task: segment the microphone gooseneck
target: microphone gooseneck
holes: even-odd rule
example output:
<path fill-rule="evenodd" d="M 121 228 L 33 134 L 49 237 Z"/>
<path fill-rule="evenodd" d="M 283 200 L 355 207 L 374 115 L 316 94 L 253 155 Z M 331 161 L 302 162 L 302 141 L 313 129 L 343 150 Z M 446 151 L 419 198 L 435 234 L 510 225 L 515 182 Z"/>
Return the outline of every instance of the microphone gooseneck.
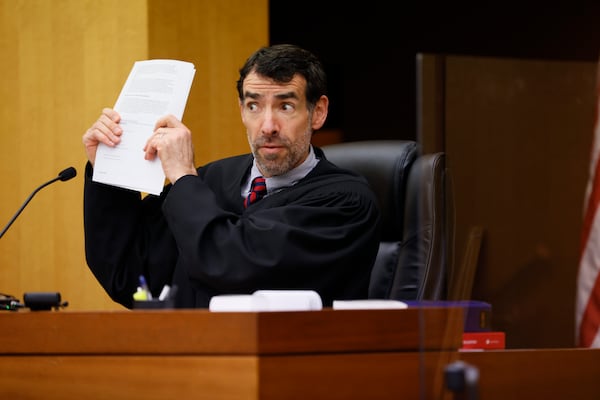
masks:
<path fill-rule="evenodd" d="M 69 167 L 59 173 L 58 176 L 44 183 L 38 187 L 30 194 L 26 200 L 3 229 L 0 233 L 0 238 L 2 237 L 16 219 L 24 209 L 38 191 L 52 183 L 58 181 L 66 181 L 76 176 L 76 169 L 73 167 Z"/>

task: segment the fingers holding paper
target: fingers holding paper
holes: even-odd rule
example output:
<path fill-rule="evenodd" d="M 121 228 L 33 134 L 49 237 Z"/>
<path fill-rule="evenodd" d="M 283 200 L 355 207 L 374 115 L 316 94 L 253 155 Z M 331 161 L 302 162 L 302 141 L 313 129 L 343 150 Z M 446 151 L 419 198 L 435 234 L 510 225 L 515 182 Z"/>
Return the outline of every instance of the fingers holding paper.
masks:
<path fill-rule="evenodd" d="M 91 164 L 94 165 L 97 149 L 100 142 L 112 147 L 116 146 L 121 140 L 120 136 L 122 135 L 123 131 L 119 123 L 121 118 L 118 112 L 109 108 L 104 108 L 101 115 L 97 120 L 84 134 L 82 138 L 87 157 Z"/>
<path fill-rule="evenodd" d="M 175 183 L 179 178 L 185 175 L 197 175 L 194 160 L 194 155 L 191 131 L 174 116 L 170 115 L 160 118 L 155 125 L 153 134 L 149 139 L 144 147 L 145 155 L 145 159 L 151 160 L 158 156 L 161 161 L 165 175 L 171 183 Z"/>

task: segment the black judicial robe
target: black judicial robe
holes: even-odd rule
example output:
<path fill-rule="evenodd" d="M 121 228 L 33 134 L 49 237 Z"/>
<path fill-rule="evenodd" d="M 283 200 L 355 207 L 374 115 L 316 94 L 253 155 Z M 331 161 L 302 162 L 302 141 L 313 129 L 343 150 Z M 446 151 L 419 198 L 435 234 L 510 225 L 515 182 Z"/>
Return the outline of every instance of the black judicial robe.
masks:
<path fill-rule="evenodd" d="M 370 272 L 378 249 L 379 237 L 379 212 L 376 199 L 365 179 L 328 162 L 320 149 L 314 148 L 320 163 L 306 176 L 294 185 L 271 194 L 244 210 L 240 192 L 242 183 L 249 172 L 253 159 L 251 154 L 229 157 L 198 168 L 198 176 L 184 176 L 173 185 L 167 185 L 160 196 L 149 195 L 142 198 L 141 193 L 92 182 L 92 166 L 87 163 L 84 190 L 84 220 L 86 260 L 95 277 L 113 300 L 129 308 L 133 306 L 133 295 L 138 285 L 140 273 L 145 276 L 152 292 L 156 297 L 165 283 L 178 286 L 175 306 L 179 308 L 207 308 L 212 296 L 220 294 L 250 294 L 257 289 L 311 289 L 319 293 L 325 306 L 330 306 L 334 300 L 367 298 Z"/>

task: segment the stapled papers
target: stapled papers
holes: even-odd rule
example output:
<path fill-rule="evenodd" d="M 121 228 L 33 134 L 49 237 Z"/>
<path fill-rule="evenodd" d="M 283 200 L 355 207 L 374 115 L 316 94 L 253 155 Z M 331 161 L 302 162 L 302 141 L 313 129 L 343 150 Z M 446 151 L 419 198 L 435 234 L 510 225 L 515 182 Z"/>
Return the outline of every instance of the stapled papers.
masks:
<path fill-rule="evenodd" d="M 162 192 L 165 181 L 165 176 L 159 159 L 145 160 L 143 148 L 148 138 L 152 135 L 154 126 L 157 120 L 164 115 L 171 114 L 181 120 L 195 73 L 195 68 L 192 63 L 176 60 L 156 59 L 135 62 L 131 71 L 113 108 L 120 113 L 123 132 L 120 143 L 112 148 L 101 143 L 97 151 L 92 180 L 98 182 L 157 195 Z"/>

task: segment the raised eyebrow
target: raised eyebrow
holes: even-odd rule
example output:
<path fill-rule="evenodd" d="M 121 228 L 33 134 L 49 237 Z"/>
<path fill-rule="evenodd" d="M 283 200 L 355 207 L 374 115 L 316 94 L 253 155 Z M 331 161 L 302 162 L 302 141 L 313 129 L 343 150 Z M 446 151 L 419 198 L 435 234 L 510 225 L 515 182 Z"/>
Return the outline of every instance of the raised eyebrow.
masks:
<path fill-rule="evenodd" d="M 292 98 L 293 99 L 299 99 L 299 98 L 296 92 L 290 91 L 291 92 L 286 92 L 277 94 L 274 96 L 278 99 L 283 100 Z M 261 98 L 264 97 L 263 95 L 255 92 L 246 91 L 245 93 L 244 91 L 244 99 L 249 98 L 256 100 Z"/>
<path fill-rule="evenodd" d="M 290 98 L 295 99 L 299 99 L 298 95 L 295 92 L 291 91 L 290 92 L 280 93 L 281 94 L 276 94 L 275 97 L 281 100 L 290 99 Z"/>
<path fill-rule="evenodd" d="M 246 91 L 245 93 L 244 91 L 244 99 L 249 98 L 254 99 L 254 100 L 258 99 L 262 97 L 262 95 L 258 93 Z"/>

